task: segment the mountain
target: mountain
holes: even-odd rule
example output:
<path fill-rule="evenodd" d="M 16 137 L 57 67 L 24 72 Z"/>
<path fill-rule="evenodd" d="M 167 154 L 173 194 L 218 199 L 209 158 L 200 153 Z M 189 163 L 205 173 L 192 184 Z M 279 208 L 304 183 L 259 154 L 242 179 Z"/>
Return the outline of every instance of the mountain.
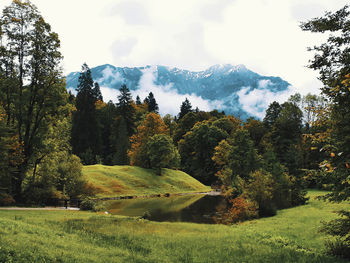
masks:
<path fill-rule="evenodd" d="M 112 65 L 106 64 L 91 69 L 93 79 L 100 84 L 103 95 L 106 90 L 118 90 L 122 84 L 126 84 L 135 96 L 137 93 L 143 99 L 142 95 L 146 96 L 149 91 L 153 92 L 159 104 L 161 113 L 170 113 L 175 114 L 178 112 L 180 105 L 176 105 L 177 112 L 162 112 L 162 106 L 159 99 L 166 100 L 169 105 L 172 101 L 182 104 L 180 99 L 188 97 L 193 106 L 197 106 L 203 110 L 210 110 L 215 108 L 226 111 L 225 113 L 234 115 L 244 119 L 251 116 L 261 118 L 267 106 L 269 101 L 271 102 L 276 98 L 289 92 L 290 84 L 279 77 L 263 76 L 256 73 L 248 69 L 243 65 L 233 66 L 229 64 L 219 65 L 215 65 L 203 71 L 196 72 L 163 66 L 127 67 L 116 67 Z M 78 82 L 79 72 L 72 72 L 67 77 L 67 89 L 76 89 Z M 173 111 L 168 105 L 165 106 L 168 110 Z M 157 91 L 159 95 L 157 98 Z"/>

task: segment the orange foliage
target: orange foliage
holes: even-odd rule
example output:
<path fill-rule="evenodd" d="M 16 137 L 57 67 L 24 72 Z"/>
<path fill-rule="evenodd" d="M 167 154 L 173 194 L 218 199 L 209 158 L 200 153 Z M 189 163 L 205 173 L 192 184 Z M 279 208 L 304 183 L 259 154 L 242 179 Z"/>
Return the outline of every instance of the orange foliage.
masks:
<path fill-rule="evenodd" d="M 231 201 L 233 205 L 233 206 L 230 211 L 233 223 L 234 222 L 239 222 L 250 219 L 257 218 L 258 216 L 258 212 L 257 205 L 254 203 L 248 200 L 243 196 L 239 196 Z"/>
<path fill-rule="evenodd" d="M 129 155 L 131 165 L 139 165 L 145 160 L 142 160 L 145 149 L 145 145 L 147 144 L 147 139 L 157 134 L 169 134 L 169 129 L 165 124 L 162 119 L 158 114 L 151 112 L 146 117 L 142 124 L 137 127 L 137 133 L 131 136 L 130 140 L 131 144 L 131 148 L 128 152 L 128 157 Z"/>
<path fill-rule="evenodd" d="M 97 100 L 95 103 L 95 106 L 96 110 L 100 110 L 105 107 L 106 107 L 107 104 L 101 100 Z"/>

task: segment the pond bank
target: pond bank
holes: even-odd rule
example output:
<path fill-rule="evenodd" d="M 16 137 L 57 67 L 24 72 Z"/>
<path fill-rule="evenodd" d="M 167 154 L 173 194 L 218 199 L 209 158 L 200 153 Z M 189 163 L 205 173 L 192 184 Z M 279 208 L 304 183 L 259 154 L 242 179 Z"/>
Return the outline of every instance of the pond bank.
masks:
<path fill-rule="evenodd" d="M 133 195 L 121 196 L 113 197 L 95 198 L 91 200 L 98 201 L 117 200 L 123 199 L 127 199 L 146 198 L 165 197 L 175 196 L 192 195 L 198 195 L 196 194 L 206 195 L 217 196 L 222 194 L 221 191 L 216 190 L 212 191 L 196 192 L 177 193 L 173 193 L 155 194 L 151 194 L 137 195 Z"/>

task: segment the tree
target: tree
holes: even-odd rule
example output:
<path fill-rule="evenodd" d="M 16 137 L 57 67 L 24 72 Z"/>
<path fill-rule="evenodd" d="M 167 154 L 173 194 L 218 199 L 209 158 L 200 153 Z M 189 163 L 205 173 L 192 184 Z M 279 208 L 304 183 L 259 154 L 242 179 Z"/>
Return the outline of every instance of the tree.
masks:
<path fill-rule="evenodd" d="M 275 101 L 271 103 L 267 109 L 266 112 L 263 122 L 266 128 L 270 129 L 275 122 L 279 115 L 281 110 L 281 105 L 277 102 Z"/>
<path fill-rule="evenodd" d="M 198 180 L 206 184 L 213 184 L 216 180 L 215 174 L 218 171 L 212 158 L 215 148 L 220 142 L 229 136 L 226 132 L 215 126 L 209 121 L 203 121 L 195 124 L 191 131 L 187 132 L 183 138 L 179 141 L 178 146 L 181 159 L 181 168 Z"/>
<path fill-rule="evenodd" d="M 253 118 L 248 118 L 245 123 L 244 122 L 243 128 L 249 132 L 250 137 L 252 140 L 254 144 L 254 147 L 260 152 L 258 153 L 263 153 L 264 149 L 264 147 L 262 144 L 262 140 L 267 131 L 265 125 L 260 121 Z"/>
<path fill-rule="evenodd" d="M 272 143 L 276 154 L 281 163 L 287 166 L 291 174 L 296 175 L 301 166 L 300 165 L 300 153 L 298 150 L 297 145 L 301 143 L 302 127 L 302 120 L 303 114 L 299 107 L 293 103 L 289 102 L 286 102 L 281 105 L 281 110 L 272 127 L 271 136 Z"/>
<path fill-rule="evenodd" d="M 11 5 L 4 9 L 1 19 L 0 49 L 1 71 L 0 75 L 6 77 L 1 79 L 1 101 L 5 106 L 7 125 L 13 127 L 17 133 L 18 145 L 23 145 L 23 162 L 17 166 L 17 172 L 11 175 L 11 185 L 12 191 L 17 201 L 21 201 L 22 184 L 27 172 L 44 157 L 41 154 L 46 146 L 44 142 L 48 129 L 53 126 L 56 121 L 67 116 L 69 110 L 65 107 L 67 103 L 68 95 L 65 87 L 64 78 L 60 69 L 61 53 L 59 52 L 60 42 L 56 33 L 52 32 L 50 26 L 39 13 L 36 7 L 29 2 L 13 1 Z"/>
<path fill-rule="evenodd" d="M 242 129 L 238 129 L 233 136 L 233 141 L 231 150 L 229 154 L 229 167 L 233 174 L 233 180 L 236 180 L 237 176 L 247 181 L 249 178 L 249 174 L 254 171 L 260 167 L 260 163 L 256 149 L 254 148 L 253 141 L 250 139 L 249 134 L 246 130 Z"/>
<path fill-rule="evenodd" d="M 114 130 L 111 140 L 112 141 L 113 153 L 114 151 L 112 162 L 114 164 L 120 165 L 124 165 L 129 164 L 129 159 L 127 153 L 130 148 L 129 136 L 128 135 L 127 125 L 124 117 L 123 116 L 119 116 L 117 120 L 114 122 L 115 126 L 113 126 Z"/>
<path fill-rule="evenodd" d="M 161 175 L 161 168 L 178 168 L 180 163 L 180 158 L 179 154 L 177 150 L 173 144 L 172 140 L 169 135 L 161 134 L 156 134 L 148 139 L 147 146 L 147 154 L 150 161 L 150 167 L 156 169 L 158 175 Z"/>
<path fill-rule="evenodd" d="M 258 170 L 251 173 L 249 179 L 244 187 L 244 192 L 250 200 L 255 201 L 258 205 L 259 216 L 271 216 L 276 214 L 276 209 L 273 203 L 274 181 L 271 174 L 267 173 Z"/>
<path fill-rule="evenodd" d="M 148 106 L 148 111 L 151 112 L 157 113 L 159 112 L 159 108 L 157 103 L 152 92 L 150 92 L 148 96 L 144 99 L 144 101 Z"/>
<path fill-rule="evenodd" d="M 73 115 L 72 130 L 72 143 L 73 153 L 81 157 L 84 164 L 93 164 L 97 162 L 98 157 L 101 153 L 102 143 L 100 127 L 99 121 L 97 117 L 96 103 L 99 99 L 100 95 L 97 89 L 98 85 L 94 87 L 94 84 L 89 67 L 84 63 L 78 81 L 76 103 L 76 111 Z"/>
<path fill-rule="evenodd" d="M 123 117 L 127 128 L 128 136 L 131 136 L 135 131 L 135 109 L 133 105 L 133 102 L 132 97 L 130 91 L 124 83 L 120 89 L 120 95 L 118 96 L 117 109 L 118 115 Z"/>
<path fill-rule="evenodd" d="M 175 118 L 169 114 L 166 114 L 163 118 L 163 120 L 167 127 L 168 127 L 170 136 L 172 137 L 177 126 L 177 124 Z"/>
<path fill-rule="evenodd" d="M 150 160 L 147 154 L 147 143 L 149 139 L 153 136 L 157 134 L 169 134 L 168 128 L 164 123 L 160 116 L 156 113 L 150 112 L 146 117 L 142 124 L 137 127 L 137 131 L 130 139 L 131 145 L 131 149 L 127 152 L 130 159 L 130 164 L 133 165 L 140 166 L 146 168 L 150 168 Z"/>
<path fill-rule="evenodd" d="M 110 165 L 114 164 L 113 160 L 116 147 L 116 141 L 114 141 L 116 133 L 117 112 L 116 105 L 110 100 L 105 106 L 98 110 L 98 116 L 99 122 L 102 128 L 101 127 L 102 150 L 102 154 L 103 164 Z"/>
<path fill-rule="evenodd" d="M 337 201 L 350 200 L 350 184 L 349 180 L 350 172 L 350 80 L 350 61 L 349 57 L 350 47 L 350 17 L 349 6 L 344 6 L 343 8 L 333 13 L 328 11 L 323 17 L 315 18 L 301 24 L 302 30 L 320 33 L 327 33 L 328 37 L 327 41 L 319 46 L 316 46 L 311 49 L 316 53 L 312 61 L 310 62 L 309 67 L 319 72 L 319 78 L 324 84 L 322 91 L 331 101 L 331 115 L 332 123 L 330 136 L 329 140 L 332 144 L 326 147 L 333 150 L 329 153 L 328 159 L 322 163 L 332 180 L 332 188 L 333 192 L 327 196 L 330 200 Z M 349 230 L 350 221 L 349 212 L 343 211 L 341 214 L 346 218 L 343 220 L 334 221 L 329 223 L 329 228 L 327 232 L 338 237 L 337 243 L 329 242 L 328 247 L 331 253 L 349 258 L 350 253 Z"/>
<path fill-rule="evenodd" d="M 139 96 L 137 94 L 136 98 L 136 102 L 135 100 L 136 105 L 141 105 L 142 104 Z"/>
<path fill-rule="evenodd" d="M 188 99 L 186 98 L 184 102 L 182 102 L 180 109 L 179 115 L 178 116 L 178 120 L 179 120 L 189 112 L 190 112 L 194 111 L 192 110 L 192 106 Z"/>

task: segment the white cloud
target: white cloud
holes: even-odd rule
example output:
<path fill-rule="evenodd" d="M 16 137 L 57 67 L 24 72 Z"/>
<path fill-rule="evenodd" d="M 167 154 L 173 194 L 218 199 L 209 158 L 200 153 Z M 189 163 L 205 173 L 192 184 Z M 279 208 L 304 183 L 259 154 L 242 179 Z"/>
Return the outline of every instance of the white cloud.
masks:
<path fill-rule="evenodd" d="M 143 74 L 140 80 L 138 89 L 133 91 L 132 92 L 134 99 L 138 95 L 142 99 L 148 96 L 151 91 L 154 95 L 156 100 L 159 106 L 160 114 L 163 115 L 167 114 L 176 115 L 179 113 L 181 104 L 187 97 L 190 102 L 193 108 L 197 107 L 201 110 L 208 111 L 212 110 L 220 106 L 220 101 L 211 101 L 205 100 L 201 97 L 194 94 L 180 94 L 175 90 L 170 88 L 173 86 L 171 84 L 164 86 L 154 84 L 157 77 L 157 71 L 155 67 L 150 67 L 143 70 Z"/>
<path fill-rule="evenodd" d="M 103 100 L 106 102 L 110 101 L 110 100 L 116 103 L 118 100 L 117 98 L 120 94 L 119 90 L 107 87 L 101 86 L 103 87 L 100 87 L 101 92 L 103 97 Z"/>
<path fill-rule="evenodd" d="M 64 69 L 66 73 L 79 70 L 84 61 L 91 67 L 109 63 L 118 66 L 142 66 L 152 64 L 158 64 L 192 70 L 202 70 L 214 64 L 224 63 L 243 64 L 260 74 L 278 76 L 291 83 L 300 93 L 315 92 L 321 87 L 320 81 L 315 81 L 317 74 L 305 67 L 312 54 L 305 49 L 321 42 L 324 38 L 308 32 L 302 32 L 299 26 L 300 21 L 323 15 L 325 11 L 334 11 L 346 5 L 349 0 L 219 0 L 111 0 L 88 1 L 84 0 L 62 0 L 58 1 L 38 0 L 31 0 L 38 8 L 60 38 L 64 57 Z M 12 0 L 1 0 L 0 9 L 10 4 Z"/>
<path fill-rule="evenodd" d="M 96 82 L 100 83 L 101 82 L 106 81 L 113 85 L 114 83 L 119 82 L 123 82 L 124 79 L 117 70 L 115 70 L 111 67 L 107 66 L 102 72 L 102 77 L 96 80 Z"/>
<path fill-rule="evenodd" d="M 297 91 L 292 87 L 282 92 L 275 93 L 270 91 L 267 87 L 267 81 L 261 81 L 258 89 L 253 89 L 252 91 L 250 87 L 245 87 L 240 90 L 237 94 L 239 97 L 239 102 L 242 106 L 242 109 L 253 116 L 257 117 L 262 120 L 265 115 L 265 112 L 269 105 L 274 101 L 276 101 L 280 103 L 284 102 L 288 99 L 290 95 L 294 94 Z"/>

